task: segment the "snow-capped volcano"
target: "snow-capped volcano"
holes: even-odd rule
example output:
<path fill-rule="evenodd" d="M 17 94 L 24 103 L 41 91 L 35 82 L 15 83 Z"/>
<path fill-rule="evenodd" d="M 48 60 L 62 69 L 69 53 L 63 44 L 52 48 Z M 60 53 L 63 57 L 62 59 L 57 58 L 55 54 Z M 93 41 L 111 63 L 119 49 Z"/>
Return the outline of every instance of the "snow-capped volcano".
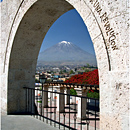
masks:
<path fill-rule="evenodd" d="M 68 45 L 66 44 L 71 44 L 71 42 L 63 41 L 62 41 L 57 44 L 61 45 L 59 44 L 63 44 Z"/>
<path fill-rule="evenodd" d="M 74 44 L 70 42 L 64 41 L 62 41 L 49 48 L 40 53 L 38 58 L 38 62 L 45 61 L 50 62 L 55 61 L 53 62 L 59 61 L 57 62 L 61 61 L 66 62 L 64 61 L 76 62 L 74 61 L 81 63 L 79 62 L 84 62 L 94 65 L 96 65 L 96 60 L 95 56 L 83 50 Z"/>

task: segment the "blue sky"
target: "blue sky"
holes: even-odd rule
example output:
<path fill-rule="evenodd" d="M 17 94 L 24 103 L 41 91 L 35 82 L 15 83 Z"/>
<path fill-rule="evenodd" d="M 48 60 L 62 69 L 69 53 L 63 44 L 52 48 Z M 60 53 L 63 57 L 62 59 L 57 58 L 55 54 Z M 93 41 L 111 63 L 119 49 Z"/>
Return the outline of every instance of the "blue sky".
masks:
<path fill-rule="evenodd" d="M 62 15 L 59 19 L 57 19 L 53 25 L 51 27 L 47 33 L 43 41 L 40 52 L 41 52 L 50 47 L 62 41 L 66 41 L 71 42 L 79 47 L 84 50 L 90 53 L 95 55 L 94 48 L 93 49 L 93 44 L 89 35 L 87 28 L 82 19 L 78 13 L 74 8 L 73 10 L 71 10 Z"/>

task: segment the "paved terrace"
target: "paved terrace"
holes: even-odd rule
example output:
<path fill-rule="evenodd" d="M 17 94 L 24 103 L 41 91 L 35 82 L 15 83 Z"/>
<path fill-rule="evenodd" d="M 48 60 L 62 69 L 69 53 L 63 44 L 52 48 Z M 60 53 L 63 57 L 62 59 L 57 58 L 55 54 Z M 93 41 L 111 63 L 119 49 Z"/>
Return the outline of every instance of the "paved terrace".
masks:
<path fill-rule="evenodd" d="M 52 126 L 50 126 L 50 125 L 43 122 L 38 119 L 34 118 L 33 116 L 25 115 L 3 115 L 5 116 L 1 116 L 1 130 L 52 130 L 52 129 L 54 130 L 58 130 L 59 129 Z"/>

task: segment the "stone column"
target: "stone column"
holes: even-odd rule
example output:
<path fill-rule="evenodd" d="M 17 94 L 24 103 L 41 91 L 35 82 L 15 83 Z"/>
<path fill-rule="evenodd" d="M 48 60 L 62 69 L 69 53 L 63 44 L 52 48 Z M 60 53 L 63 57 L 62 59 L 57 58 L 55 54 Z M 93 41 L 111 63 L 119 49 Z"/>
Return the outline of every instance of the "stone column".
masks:
<path fill-rule="evenodd" d="M 43 91 L 42 102 L 42 106 L 44 107 L 48 107 L 48 92 L 44 92 L 47 91 L 48 91 L 48 87 L 50 87 L 48 85 L 44 85 L 43 89 L 46 91 Z"/>
<path fill-rule="evenodd" d="M 80 118 L 85 119 L 86 117 L 86 111 L 87 103 L 87 99 L 86 98 L 82 98 L 78 97 L 77 100 L 78 98 L 78 112 L 77 117 Z M 82 89 L 82 95 L 80 95 L 86 97 L 87 93 L 86 89 Z"/>
<path fill-rule="evenodd" d="M 53 102 L 53 93 L 50 93 L 50 98 Z M 50 87 L 52 87 L 51 91 L 53 92 L 53 86 Z"/>
<path fill-rule="evenodd" d="M 65 104 L 69 105 L 70 103 L 70 96 L 66 95 L 65 96 Z M 67 87 L 66 94 L 70 94 L 70 88 Z"/>
<path fill-rule="evenodd" d="M 66 111 L 65 110 L 64 105 L 65 107 L 65 95 L 59 94 L 57 94 L 57 111 L 62 112 Z M 60 93 L 64 93 L 64 87 L 60 87 Z"/>

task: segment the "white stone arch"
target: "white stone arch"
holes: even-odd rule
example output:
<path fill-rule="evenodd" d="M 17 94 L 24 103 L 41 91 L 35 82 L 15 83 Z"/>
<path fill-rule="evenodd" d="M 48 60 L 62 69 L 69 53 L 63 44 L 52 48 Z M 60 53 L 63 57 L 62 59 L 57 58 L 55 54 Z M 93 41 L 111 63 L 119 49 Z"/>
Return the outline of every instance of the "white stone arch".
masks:
<path fill-rule="evenodd" d="M 73 8 L 73 7 L 68 4 L 67 2 L 57 1 L 51 2 L 53 1 L 43 1 L 39 0 L 39 1 L 33 3 L 33 5 L 27 1 L 27 4 L 29 4 L 29 9 L 28 11 L 28 6 L 24 7 L 25 5 L 23 5 L 23 10 L 25 10 L 25 13 L 21 12 L 22 13 L 16 12 L 20 14 L 19 15 L 15 17 L 15 22 L 12 24 L 18 24 L 16 25 L 20 27 L 15 28 L 18 29 L 16 30 L 12 28 L 11 33 L 15 32 L 17 33 L 12 38 L 10 33 L 10 35 L 8 45 L 7 47 L 9 48 L 9 44 L 11 46 L 10 50 L 9 50 L 11 54 L 9 58 L 10 58 L 9 64 L 8 64 L 7 63 L 7 68 L 8 70 L 8 66 L 9 65 L 8 86 L 7 105 L 7 111 L 9 114 L 12 113 L 20 113 L 25 111 L 25 92 L 26 91 L 22 92 L 23 89 L 22 86 L 34 87 L 34 77 L 37 59 L 40 47 L 44 37 L 47 31 L 57 18 L 69 10 Z M 20 17 L 21 20 L 17 20 L 17 17 Z M 25 3 L 26 4 L 25 0 L 20 6 Z M 21 105 L 19 105 L 19 102 L 21 102 Z M 21 29 L 23 31 L 18 31 Z M 7 60 L 6 58 L 6 62 L 8 62 Z M 44 5 L 46 4 L 47 6 Z"/>
<path fill-rule="evenodd" d="M 100 116 L 100 129 L 116 129 L 128 128 L 129 112 L 129 78 L 129 30 L 129 19 L 128 0 L 124 1 L 120 1 L 109 2 L 109 0 L 103 1 L 96 1 L 92 0 L 88 1 L 86 0 L 66 0 L 67 2 L 63 0 L 57 1 L 57 7 L 59 9 L 58 16 L 53 19 L 51 24 L 61 15 L 70 9 L 75 8 L 79 13 L 87 26 L 89 32 L 94 45 L 95 50 L 98 64 L 100 80 L 100 95 L 101 93 L 100 102 L 100 109 L 101 107 Z M 22 22 L 28 13 L 25 13 L 31 11 L 30 7 L 35 8 L 39 2 L 44 2 L 44 7 L 55 7 L 56 5 L 50 0 L 45 1 L 41 0 L 23 0 L 22 2 L 15 0 L 12 3 L 6 0 L 2 2 L 2 30 L 7 36 L 2 35 L 2 42 L 5 46 L 1 46 L 2 50 L 1 54 L 1 68 L 2 66 L 1 74 L 1 78 L 3 82 L 1 82 L 1 86 L 5 86 L 2 89 L 1 102 L 2 100 L 2 111 L 7 113 L 7 104 L 10 103 L 14 95 L 11 94 L 15 93 L 19 97 L 21 87 L 26 86 L 33 86 L 34 82 L 34 71 L 36 63 L 36 58 L 38 54 L 38 49 L 40 49 L 40 42 L 37 47 L 37 51 L 33 58 L 29 60 L 23 57 L 27 53 L 17 49 L 21 49 L 19 42 L 24 41 L 23 39 L 19 40 L 20 38 L 21 29 L 23 28 L 25 29 Z M 106 11 L 106 17 L 104 14 L 104 18 L 108 17 L 108 20 L 116 36 L 114 47 L 112 43 L 113 42 L 109 42 L 110 35 L 107 36 L 106 31 L 104 27 L 106 23 L 101 21 L 101 17 Z M 18 108 L 18 112 L 24 112 L 24 106 L 21 100 L 19 100 L 17 106 L 15 102 L 14 107 L 10 105 L 9 106 L 10 113 L 14 111 Z M 43 38 L 50 26 L 45 29 L 44 35 L 39 38 Z M 51 15 L 51 13 L 56 13 L 54 9 L 47 12 Z M 31 44 L 28 38 L 29 47 L 34 46 L 36 44 Z M 20 57 L 24 58 L 20 61 L 16 61 L 15 59 Z M 4 20 L 9 20 L 8 26 L 6 26 L 6 21 Z M 96 9 L 97 5 L 99 8 L 98 13 Z M 37 30 L 41 25 L 34 28 Z M 22 56 L 17 54 L 21 51 Z M 6 11 L 9 13 L 4 16 Z M 31 69 L 26 67 L 30 65 Z M 18 89 L 19 84 L 22 86 Z M 12 13 L 8 11 L 12 9 Z M 13 88 L 16 84 L 17 88 Z M 62 8 L 59 7 L 64 7 L 64 11 Z M 28 52 L 32 52 L 29 49 Z M 34 55 L 30 55 L 31 58 Z M 14 8 L 14 4 L 16 5 Z M 115 47 L 117 49 L 113 49 Z M 100 12 L 101 7 L 101 14 Z"/>

